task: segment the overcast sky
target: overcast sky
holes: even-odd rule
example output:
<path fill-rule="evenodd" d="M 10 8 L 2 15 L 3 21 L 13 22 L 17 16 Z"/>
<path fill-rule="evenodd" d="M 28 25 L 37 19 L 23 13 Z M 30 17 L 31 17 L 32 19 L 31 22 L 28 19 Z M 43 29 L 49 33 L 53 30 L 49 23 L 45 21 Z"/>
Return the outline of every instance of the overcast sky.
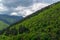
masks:
<path fill-rule="evenodd" d="M 23 16 L 24 17 L 30 14 L 31 14 L 36 11 L 42 8 L 54 3 L 58 1 L 60 1 L 60 0 L 0 0 L 0 14 L 3 14 L 14 15 L 18 16 L 17 15 L 19 16 Z"/>

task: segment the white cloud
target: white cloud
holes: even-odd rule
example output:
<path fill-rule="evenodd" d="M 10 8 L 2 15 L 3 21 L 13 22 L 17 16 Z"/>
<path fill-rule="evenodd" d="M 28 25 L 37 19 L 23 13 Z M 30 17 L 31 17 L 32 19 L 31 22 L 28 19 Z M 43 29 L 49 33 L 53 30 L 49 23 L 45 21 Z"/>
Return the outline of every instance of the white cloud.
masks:
<path fill-rule="evenodd" d="M 3 11 L 9 10 L 1 3 L 0 4 L 0 12 Z"/>
<path fill-rule="evenodd" d="M 2 0 L 0 0 L 1 3 Z"/>
<path fill-rule="evenodd" d="M 50 4 L 42 3 L 36 3 L 32 6 L 32 10 L 36 11 L 40 9 L 49 5 Z"/>
<path fill-rule="evenodd" d="M 52 0 L 55 2 L 60 1 L 60 0 Z"/>
<path fill-rule="evenodd" d="M 2 13 L 5 13 L 10 15 L 15 15 L 15 16 L 23 16 L 24 18 L 25 16 L 32 14 L 34 12 L 41 9 L 41 8 L 45 7 L 51 4 L 50 3 L 54 3 L 54 2 L 60 1 L 60 0 L 27 0 L 27 1 L 26 0 L 0 0 L 0 15 L 2 11 Z M 29 3 L 32 3 L 32 4 L 29 4 Z M 25 3 L 24 1 L 26 1 Z M 33 3 L 32 2 L 33 2 Z M 21 4 L 21 5 L 20 5 Z M 24 6 L 23 6 L 24 5 Z"/>
<path fill-rule="evenodd" d="M 22 15 L 24 17 L 31 14 L 36 11 L 40 9 L 49 5 L 50 4 L 42 3 L 35 3 L 29 7 L 26 8 L 26 7 L 19 6 L 16 8 L 14 10 L 15 13 L 10 13 L 14 15 L 15 15 L 15 14 L 19 16 L 20 15 Z"/>
<path fill-rule="evenodd" d="M 23 11 L 24 13 L 23 17 L 25 17 L 33 13 L 33 11 L 29 9 L 27 9 Z"/>
<path fill-rule="evenodd" d="M 25 12 L 26 10 L 26 15 L 25 16 L 29 15 L 33 13 L 38 10 L 42 9 L 44 7 L 48 6 L 50 4 L 40 3 L 34 3 L 36 4 L 32 5 L 30 9 L 26 9 Z"/>
<path fill-rule="evenodd" d="M 13 12 L 9 15 L 14 15 L 14 16 L 19 14 L 15 13 L 17 12 Z"/>

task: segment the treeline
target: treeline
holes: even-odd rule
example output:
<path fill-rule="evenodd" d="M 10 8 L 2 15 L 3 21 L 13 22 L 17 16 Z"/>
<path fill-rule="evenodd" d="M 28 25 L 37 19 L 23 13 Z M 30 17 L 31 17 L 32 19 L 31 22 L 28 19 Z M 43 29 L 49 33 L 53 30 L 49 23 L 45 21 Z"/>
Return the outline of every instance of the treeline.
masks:
<path fill-rule="evenodd" d="M 16 35 L 25 33 L 29 33 L 31 31 L 29 29 L 24 26 L 21 25 L 19 28 L 19 29 L 14 28 L 10 29 L 9 27 L 1 31 L 0 30 L 0 35 L 4 35 L 3 34 L 7 36 L 12 35 Z"/>

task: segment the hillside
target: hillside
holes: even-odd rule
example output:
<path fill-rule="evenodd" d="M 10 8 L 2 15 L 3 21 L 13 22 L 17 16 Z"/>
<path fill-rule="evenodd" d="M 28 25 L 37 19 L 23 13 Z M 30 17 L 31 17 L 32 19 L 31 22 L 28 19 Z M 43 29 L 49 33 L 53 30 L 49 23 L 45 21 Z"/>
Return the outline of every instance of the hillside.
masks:
<path fill-rule="evenodd" d="M 38 11 L 31 15 L 27 17 L 23 20 L 19 22 L 12 25 L 6 29 L 5 28 L 5 32 L 4 29 L 0 34 L 1 34 L 0 39 L 1 40 L 60 40 L 60 2 L 58 2 L 56 3 L 51 5 L 45 8 L 43 8 L 43 9 Z"/>
<path fill-rule="evenodd" d="M 4 28 L 8 27 L 8 24 L 4 23 L 6 22 L 0 21 L 0 30 L 4 29 Z"/>
<path fill-rule="evenodd" d="M 5 28 L 14 23 L 15 23 L 23 18 L 22 16 L 12 16 L 8 15 L 0 14 L 0 30 L 4 29 Z M 1 29 L 1 28 L 2 28 L 3 29 Z"/>
<path fill-rule="evenodd" d="M 5 22 L 5 23 L 9 24 L 9 25 L 14 23 L 18 21 L 24 17 L 20 16 L 13 16 L 2 14 L 0 14 L 0 20 Z"/>

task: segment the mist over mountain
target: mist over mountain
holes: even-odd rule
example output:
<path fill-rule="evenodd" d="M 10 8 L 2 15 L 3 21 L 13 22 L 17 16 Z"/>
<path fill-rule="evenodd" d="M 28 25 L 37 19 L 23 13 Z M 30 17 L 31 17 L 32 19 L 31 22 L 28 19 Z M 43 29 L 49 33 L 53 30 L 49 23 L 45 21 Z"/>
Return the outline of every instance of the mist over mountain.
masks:
<path fill-rule="evenodd" d="M 0 13 L 0 20 L 5 22 L 6 23 L 10 25 L 11 24 L 15 23 L 23 18 L 22 16 L 15 16 L 5 15 L 1 15 Z"/>
<path fill-rule="evenodd" d="M 0 15 L 0 30 L 2 30 L 11 25 L 12 24 L 13 24 L 23 19 L 23 17 L 21 16 L 14 16 L 3 14 L 5 15 L 1 14 Z"/>
<path fill-rule="evenodd" d="M 0 14 L 6 14 L 10 15 L 23 16 L 24 17 L 31 14 L 36 11 L 40 9 L 49 5 L 58 1 L 60 1 L 60 0 L 26 0 L 28 1 L 24 0 L 0 0 Z"/>

